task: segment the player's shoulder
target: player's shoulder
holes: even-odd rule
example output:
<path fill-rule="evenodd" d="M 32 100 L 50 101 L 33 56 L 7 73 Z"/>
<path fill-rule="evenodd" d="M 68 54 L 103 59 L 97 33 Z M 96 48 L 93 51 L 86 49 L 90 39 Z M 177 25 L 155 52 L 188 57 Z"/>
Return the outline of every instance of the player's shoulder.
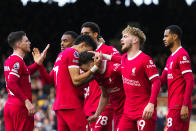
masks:
<path fill-rule="evenodd" d="M 17 55 L 12 55 L 8 57 L 6 61 L 7 63 L 11 64 L 18 63 L 23 64 L 24 62 L 23 58 Z"/>
<path fill-rule="evenodd" d="M 179 56 L 184 55 L 188 56 L 188 52 L 183 48 L 181 47 L 178 52 L 177 52 Z"/>
<path fill-rule="evenodd" d="M 152 59 L 150 56 L 143 52 L 141 52 L 140 57 L 143 61 L 149 60 L 153 60 Z"/>
<path fill-rule="evenodd" d="M 73 56 L 77 58 L 79 58 L 79 54 L 77 50 L 73 48 L 67 48 L 63 51 L 62 55 L 65 56 L 69 55 L 67 56 Z"/>

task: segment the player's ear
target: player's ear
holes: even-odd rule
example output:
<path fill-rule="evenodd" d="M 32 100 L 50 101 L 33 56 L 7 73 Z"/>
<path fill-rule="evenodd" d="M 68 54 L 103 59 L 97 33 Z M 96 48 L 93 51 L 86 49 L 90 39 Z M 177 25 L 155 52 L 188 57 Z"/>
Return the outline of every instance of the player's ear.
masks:
<path fill-rule="evenodd" d="M 78 47 L 83 48 L 86 46 L 85 42 L 80 43 L 80 46 Z"/>
<path fill-rule="evenodd" d="M 94 38 L 97 38 L 98 37 L 98 33 L 96 32 L 94 32 L 93 35 Z"/>
<path fill-rule="evenodd" d="M 173 34 L 173 38 L 174 40 L 178 39 L 178 35 L 177 34 Z"/>
<path fill-rule="evenodd" d="M 138 37 L 134 37 L 133 42 L 135 43 L 139 42 L 139 38 Z"/>
<path fill-rule="evenodd" d="M 20 47 L 21 41 L 19 41 L 15 43 L 13 47 L 15 49 Z"/>

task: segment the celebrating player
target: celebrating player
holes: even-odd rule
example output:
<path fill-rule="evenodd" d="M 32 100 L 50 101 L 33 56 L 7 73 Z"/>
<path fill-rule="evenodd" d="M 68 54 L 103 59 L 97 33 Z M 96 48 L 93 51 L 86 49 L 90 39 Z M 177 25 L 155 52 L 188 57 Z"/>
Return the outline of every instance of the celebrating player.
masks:
<path fill-rule="evenodd" d="M 156 67 L 152 59 L 147 55 L 140 50 L 146 39 L 145 34 L 138 28 L 128 26 L 123 30 L 122 35 L 123 35 L 121 41 L 122 47 L 122 51 L 126 52 L 122 57 L 122 58 L 115 56 L 103 54 L 104 59 L 115 61 L 121 63 L 121 67 L 123 80 L 123 84 L 126 96 L 125 104 L 124 109 L 124 113 L 121 119 L 118 127 L 119 131 L 141 131 L 139 130 L 148 131 L 155 131 L 156 119 L 157 114 L 156 113 L 156 109 L 157 97 L 159 93 L 161 83 L 160 82 L 159 75 Z"/>
<path fill-rule="evenodd" d="M 45 58 L 49 44 L 43 52 L 42 55 L 37 56 L 33 54 L 34 56 L 35 63 L 27 67 L 23 59 L 26 54 L 30 52 L 30 45 L 31 43 L 24 32 L 22 31 L 18 31 L 16 32 L 11 32 L 8 37 L 8 43 L 13 49 L 13 54 L 6 59 L 4 66 L 4 71 L 6 83 L 6 87 L 8 92 L 8 99 L 4 108 L 4 113 L 5 127 L 6 131 L 33 131 L 34 125 L 34 118 L 35 108 L 32 102 L 31 82 L 30 75 L 32 75 L 38 68 L 42 63 Z"/>
<path fill-rule="evenodd" d="M 99 27 L 96 23 L 92 22 L 86 22 L 82 24 L 81 29 L 81 34 L 87 34 L 91 36 L 96 41 L 97 47 L 96 52 L 102 52 L 106 54 L 111 55 L 120 56 L 119 52 L 113 47 L 112 46 L 108 46 L 106 45 L 102 42 L 100 42 L 100 28 Z M 101 95 L 101 91 L 99 86 L 97 82 L 94 80 L 90 82 L 88 87 L 86 90 L 84 106 L 84 110 L 86 117 L 92 116 L 95 113 L 99 103 L 99 99 Z M 88 126 L 89 131 L 91 131 L 93 128 L 93 131 L 111 131 L 112 129 L 113 110 L 110 103 L 109 103 L 104 110 L 101 115 L 103 118 L 107 118 L 107 124 L 103 124 L 97 121 L 98 122 L 93 122 L 90 124 Z M 101 41 L 103 41 L 103 39 L 101 39 Z"/>
<path fill-rule="evenodd" d="M 47 73 L 43 66 L 40 72 L 44 79 L 46 79 L 51 82 L 55 81 L 56 92 L 56 96 L 53 108 L 55 111 L 57 117 L 58 131 L 65 131 L 69 130 L 74 131 L 85 131 L 86 129 L 86 118 L 83 112 L 82 106 L 79 97 L 79 93 L 76 87 L 77 87 L 84 83 L 87 83 L 92 74 L 98 69 L 99 61 L 101 60 L 95 59 L 95 61 L 96 65 L 94 66 L 88 71 L 80 75 L 80 71 L 78 63 L 79 63 L 79 53 L 84 51 L 87 50 L 95 50 L 96 48 L 96 44 L 94 40 L 88 35 L 82 35 L 77 38 L 74 44 L 71 48 L 67 48 L 62 52 L 59 54 L 57 58 L 54 66 L 52 72 L 51 70 L 50 75 Z"/>
<path fill-rule="evenodd" d="M 181 46 L 182 31 L 180 27 L 176 25 L 171 25 L 166 28 L 164 33 L 164 37 L 163 39 L 165 46 L 170 48 L 170 50 L 172 53 L 167 60 L 167 62 L 164 71 L 162 72 L 161 79 L 162 85 L 166 84 L 167 82 L 168 88 L 168 106 L 169 112 L 168 110 L 167 125 L 167 130 L 170 131 L 188 131 L 189 129 L 189 125 L 192 106 L 191 96 L 193 89 L 194 85 L 194 81 L 192 73 L 191 64 L 189 56 L 185 49 Z"/>
<path fill-rule="evenodd" d="M 104 108 L 108 102 L 108 101 L 110 97 L 111 107 L 113 108 L 114 112 L 114 117 L 113 115 L 114 121 L 114 129 L 115 131 L 117 130 L 117 126 L 123 112 L 123 108 L 125 99 L 125 95 L 123 85 L 121 71 L 121 65 L 117 63 L 112 63 L 114 62 L 104 60 L 101 65 L 99 70 L 98 70 L 96 74 L 95 79 L 99 85 L 102 91 L 101 96 L 98 107 L 94 115 L 89 117 L 88 120 L 91 122 L 97 120 L 97 123 L 101 123 L 104 125 L 108 124 L 107 123 L 107 117 L 101 115 L 102 112 Z M 80 67 L 83 71 L 87 71 L 92 67 L 94 66 L 94 62 L 93 60 L 94 54 L 89 52 L 85 52 L 87 51 L 80 53 L 79 63 Z"/>

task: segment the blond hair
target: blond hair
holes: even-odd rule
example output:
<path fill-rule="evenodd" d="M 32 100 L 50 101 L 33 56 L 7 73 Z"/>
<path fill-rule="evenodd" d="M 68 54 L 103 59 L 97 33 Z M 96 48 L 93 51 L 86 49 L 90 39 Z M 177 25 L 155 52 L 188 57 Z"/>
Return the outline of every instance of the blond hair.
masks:
<path fill-rule="evenodd" d="M 140 28 L 132 27 L 128 25 L 122 32 L 122 34 L 127 33 L 128 33 L 135 36 L 139 38 L 140 46 L 143 46 L 144 42 L 145 44 L 146 38 L 146 37 L 142 30 L 138 29 Z"/>

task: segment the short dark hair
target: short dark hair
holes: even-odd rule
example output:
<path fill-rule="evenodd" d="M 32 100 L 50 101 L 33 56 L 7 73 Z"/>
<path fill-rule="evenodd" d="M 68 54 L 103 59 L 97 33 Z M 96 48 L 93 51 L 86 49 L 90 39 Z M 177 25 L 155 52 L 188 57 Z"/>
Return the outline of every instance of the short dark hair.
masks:
<path fill-rule="evenodd" d="M 23 36 L 26 36 L 26 33 L 23 31 L 18 31 L 14 32 L 11 32 L 8 36 L 7 41 L 8 39 L 8 45 L 9 43 L 10 47 L 14 48 L 15 44 L 19 41 L 21 41 Z"/>
<path fill-rule="evenodd" d="M 94 51 L 97 47 L 95 40 L 90 36 L 88 35 L 79 35 L 76 39 L 74 45 L 78 45 L 83 42 L 85 42 L 86 45 L 92 47 Z"/>
<path fill-rule="evenodd" d="M 182 29 L 177 25 L 171 25 L 165 28 L 167 29 L 165 30 L 169 29 L 171 34 L 177 34 L 179 39 L 180 39 L 181 41 L 183 32 Z"/>
<path fill-rule="evenodd" d="M 100 29 L 98 25 L 99 24 L 97 24 L 94 22 L 86 22 L 82 24 L 81 29 L 85 27 L 86 27 L 90 28 L 93 33 L 96 32 L 98 33 L 98 38 L 100 34 Z"/>
<path fill-rule="evenodd" d="M 67 31 L 62 34 L 64 35 L 70 35 L 74 41 L 77 37 L 78 35 L 76 32 L 72 31 Z"/>
<path fill-rule="evenodd" d="M 94 53 L 89 52 L 87 51 L 83 51 L 85 52 L 81 52 L 79 55 L 79 65 L 87 64 L 92 61 L 93 61 L 93 57 L 95 56 Z"/>

